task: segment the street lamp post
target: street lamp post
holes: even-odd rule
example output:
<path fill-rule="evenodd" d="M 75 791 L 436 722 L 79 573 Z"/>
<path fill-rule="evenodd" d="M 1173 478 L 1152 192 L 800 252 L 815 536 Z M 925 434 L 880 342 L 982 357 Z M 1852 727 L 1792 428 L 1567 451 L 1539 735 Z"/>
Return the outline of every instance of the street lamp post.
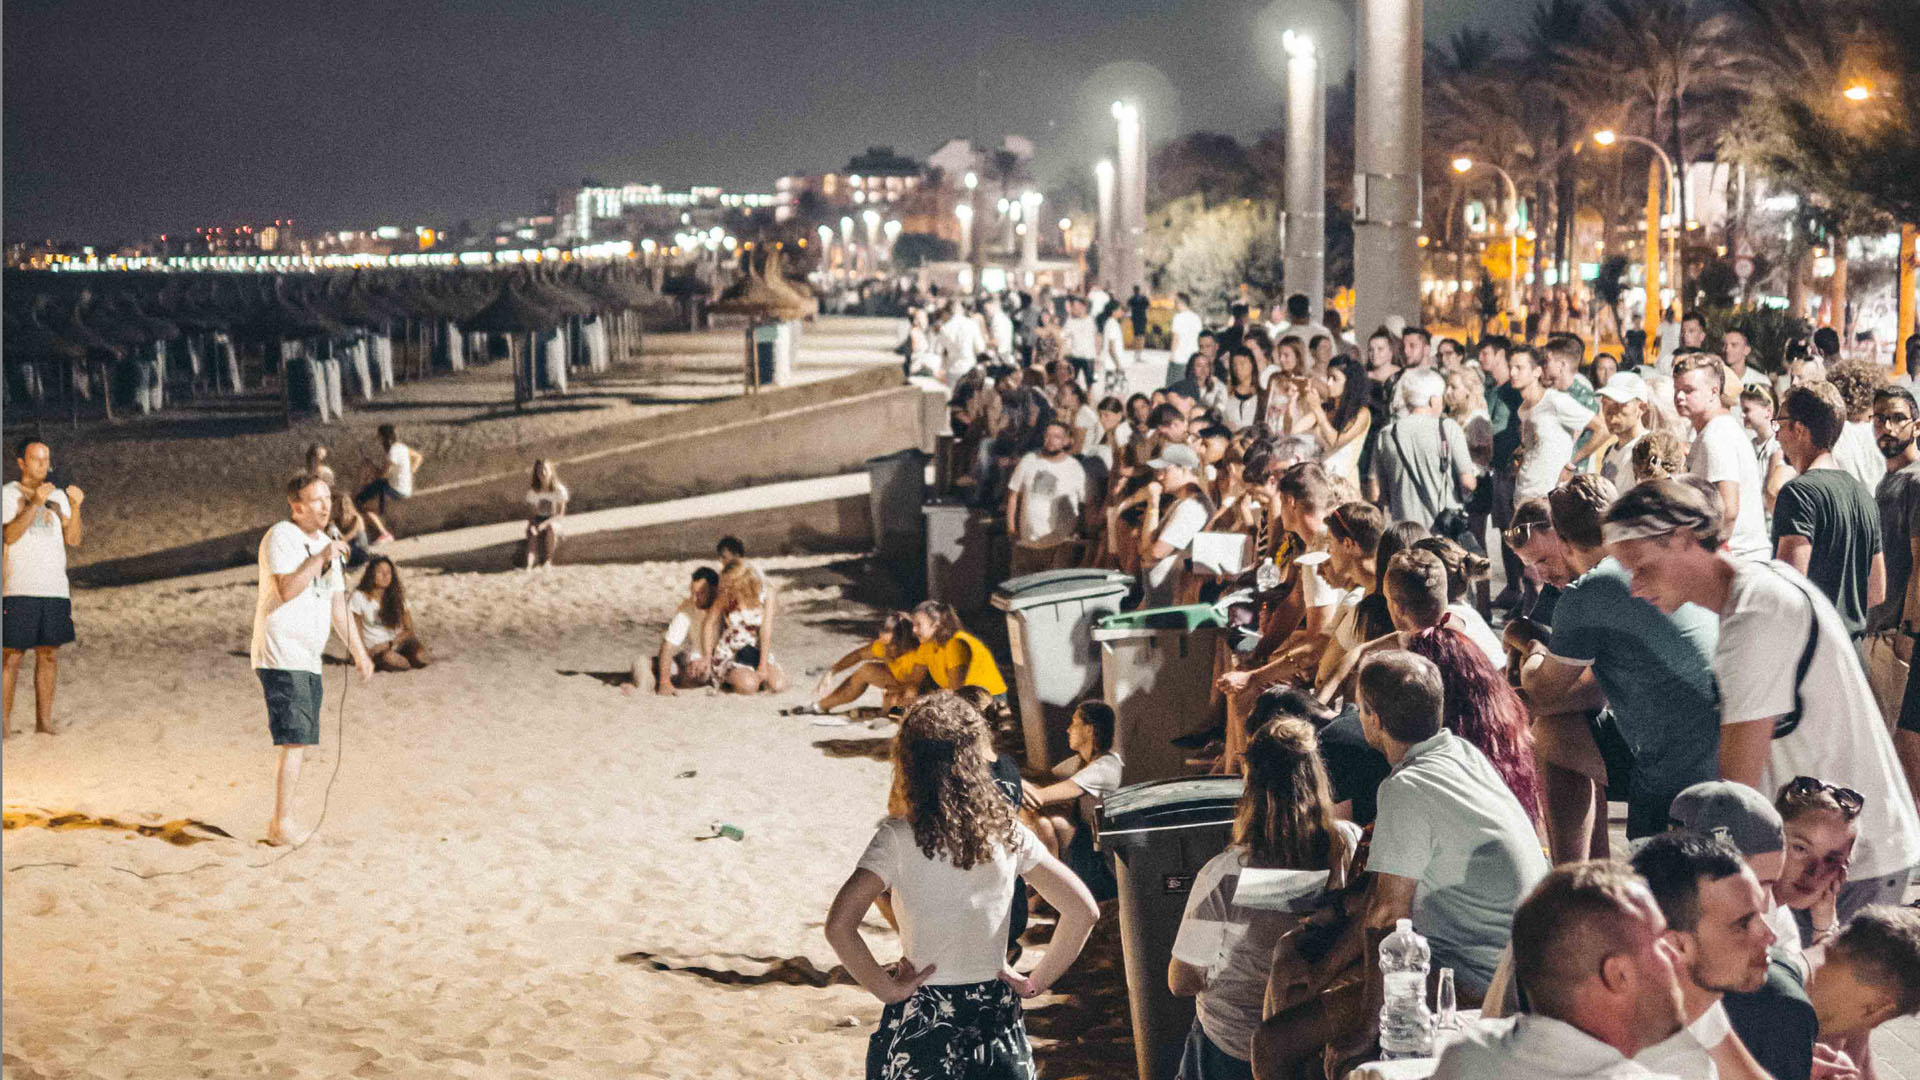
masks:
<path fill-rule="evenodd" d="M 1024 230 L 1021 234 L 1021 255 L 1023 271 L 1030 276 L 1036 271 L 1038 260 L 1038 237 L 1040 230 L 1038 212 L 1042 202 L 1042 196 L 1033 190 L 1021 193 L 1020 200 L 1023 209 L 1022 220 Z"/>
<path fill-rule="evenodd" d="M 981 254 L 975 242 L 976 238 L 972 227 L 979 215 L 979 183 L 977 174 L 971 170 L 964 174 L 963 183 L 967 193 L 967 202 L 957 209 L 964 209 L 966 213 L 962 219 L 962 259 L 968 262 L 971 271 L 969 291 L 980 280 Z M 969 152 L 972 153 L 972 144 L 969 142 Z"/>
<path fill-rule="evenodd" d="M 1311 321 L 1317 325 L 1322 321 L 1325 293 L 1324 222 L 1325 194 L 1325 93 L 1316 45 L 1311 37 L 1289 30 L 1284 33 L 1283 44 L 1289 56 L 1286 140 L 1283 263 L 1286 286 L 1289 292 L 1304 294 L 1312 307 Z"/>
<path fill-rule="evenodd" d="M 1519 314 L 1520 304 L 1517 288 L 1519 249 L 1519 201 L 1515 181 L 1503 167 L 1486 162 L 1477 162 L 1465 156 L 1453 159 L 1452 166 L 1456 172 L 1464 175 L 1469 172 L 1478 164 L 1497 172 L 1506 185 L 1509 206 L 1508 227 L 1510 242 L 1508 307 L 1510 323 L 1513 316 Z"/>
<path fill-rule="evenodd" d="M 1097 197 L 1096 244 L 1101 265 L 1100 270 L 1111 275 L 1116 257 L 1114 245 L 1115 225 L 1114 219 L 1115 205 L 1115 171 L 1112 161 L 1102 160 L 1095 165 Z"/>
<path fill-rule="evenodd" d="M 1395 314 L 1416 325 L 1421 318 L 1419 236 L 1421 221 L 1420 158 L 1422 143 L 1422 74 L 1423 0 L 1359 0 L 1357 48 L 1355 238 L 1354 242 L 1355 330 L 1362 336 Z"/>
<path fill-rule="evenodd" d="M 958 219 L 960 231 L 959 250 L 963 260 L 970 262 L 970 254 L 972 246 L 973 207 L 968 203 L 960 203 L 955 208 L 955 214 Z"/>
<path fill-rule="evenodd" d="M 1664 176 L 1667 182 L 1666 203 L 1667 211 L 1675 217 L 1675 233 L 1669 245 L 1670 279 L 1677 299 L 1683 295 L 1677 246 L 1679 233 L 1685 227 L 1678 214 L 1678 196 L 1679 174 L 1672 159 L 1658 143 L 1646 138 L 1605 129 L 1594 133 L 1592 141 L 1603 147 L 1610 147 L 1623 140 L 1643 145 L 1655 152 L 1665 169 Z M 1659 295 L 1659 243 L 1660 227 L 1659 202 L 1649 180 L 1647 257 L 1648 297 L 1642 323 L 1648 339 L 1647 349 L 1652 349 L 1659 325 L 1658 313 L 1662 305 Z"/>
<path fill-rule="evenodd" d="M 1119 258 L 1115 260 L 1116 273 L 1110 280 L 1113 296 L 1125 297 L 1134 286 L 1144 286 L 1143 244 L 1145 221 L 1145 165 L 1142 129 L 1138 107 L 1116 100 L 1111 111 L 1117 125 L 1118 144 L 1116 178 L 1117 227 L 1115 234 Z"/>

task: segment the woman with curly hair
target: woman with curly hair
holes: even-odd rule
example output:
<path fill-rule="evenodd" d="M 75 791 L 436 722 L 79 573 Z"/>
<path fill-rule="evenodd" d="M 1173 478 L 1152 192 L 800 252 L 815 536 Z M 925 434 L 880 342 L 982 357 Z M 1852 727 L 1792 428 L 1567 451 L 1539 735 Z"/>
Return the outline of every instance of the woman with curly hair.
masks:
<path fill-rule="evenodd" d="M 376 668 L 385 673 L 428 667 L 431 656 L 416 634 L 412 617 L 395 564 L 387 556 L 373 556 L 348 604 L 349 614 L 358 622 L 362 641 Z"/>
<path fill-rule="evenodd" d="M 855 869 L 836 895 L 826 918 L 825 936 L 851 975 L 886 1006 L 868 1049 L 865 1074 L 870 1080 L 931 1080 L 961 1077 L 1000 1080 L 1034 1080 L 1036 1075 L 1020 1002 L 1049 988 L 1077 957 L 1099 914 L 1088 890 L 1023 827 L 992 779 L 981 714 L 957 694 L 941 692 L 921 700 L 907 714 L 893 748 L 899 806 L 880 825 Z M 1007 934 L 1016 879 L 1022 875 L 1061 916 L 1043 961 L 1027 976 L 1018 975 L 1006 964 Z M 859 928 L 866 911 L 884 891 L 891 891 L 904 956 L 888 969 L 877 963 Z"/>
<path fill-rule="evenodd" d="M 1271 721 L 1253 736 L 1244 755 L 1245 787 L 1237 808 L 1230 846 L 1203 866 L 1195 878 L 1169 961 L 1168 984 L 1174 996 L 1197 997 L 1195 1022 L 1190 1031 L 1178 1075 L 1181 1080 L 1252 1077 L 1250 1057 L 1254 1033 L 1259 1028 L 1278 941 L 1324 892 L 1344 889 L 1349 866 L 1363 836 L 1360 827 L 1334 818 L 1334 805 L 1314 726 L 1305 719 L 1285 717 Z M 1248 869 L 1296 871 L 1301 889 L 1297 912 L 1258 909 L 1239 904 L 1241 872 Z"/>
<path fill-rule="evenodd" d="M 741 558 L 723 569 L 716 599 L 705 623 L 703 651 L 709 658 L 712 684 L 738 693 L 783 692 L 788 684 L 785 672 L 772 656 L 772 627 L 776 609 L 776 595 L 753 566 Z"/>

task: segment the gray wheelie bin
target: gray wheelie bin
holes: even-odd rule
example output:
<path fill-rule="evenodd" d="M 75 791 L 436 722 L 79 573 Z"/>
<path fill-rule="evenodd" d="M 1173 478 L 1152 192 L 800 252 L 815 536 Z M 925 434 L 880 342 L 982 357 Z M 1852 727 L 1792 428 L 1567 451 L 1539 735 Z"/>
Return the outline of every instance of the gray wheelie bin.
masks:
<path fill-rule="evenodd" d="M 923 542 L 921 512 L 926 493 L 925 472 L 928 455 L 917 449 L 904 449 L 893 453 L 872 458 L 866 462 L 870 478 L 870 514 L 875 552 L 885 561 L 897 563 L 917 562 Z"/>
<path fill-rule="evenodd" d="M 1185 775 L 1187 751 L 1172 740 L 1206 727 L 1216 645 L 1224 631 L 1224 619 L 1211 605 L 1189 605 L 1127 612 L 1102 619 L 1091 635 L 1100 652 L 1103 699 L 1116 710 L 1115 747 L 1123 760 L 1124 785 Z"/>
<path fill-rule="evenodd" d="M 926 537 L 926 597 L 951 604 L 963 617 L 986 611 L 994 582 L 1005 576 L 1005 559 L 1001 552 L 1003 534 L 1000 517 L 991 511 L 967 506 L 962 500 L 933 500 L 923 507 Z"/>
<path fill-rule="evenodd" d="M 1090 634 L 1100 618 L 1117 612 L 1133 583 L 1130 574 L 1106 569 L 1068 569 L 1041 572 L 1007 580 L 993 595 L 993 606 L 1007 613 L 1009 641 L 1028 765 L 1035 770 L 1049 768 L 1069 753 L 1065 734 L 1074 705 L 1100 688 L 1099 659 Z"/>
<path fill-rule="evenodd" d="M 1123 788 L 1107 796 L 1096 818 L 1095 847 L 1110 860 L 1117 886 L 1120 927 L 1138 1080 L 1173 1080 L 1195 1012 L 1192 998 L 1175 998 L 1168 989 L 1167 974 L 1172 949 L 1196 875 L 1206 862 L 1226 848 L 1243 782 L 1239 777 L 1198 777 L 1152 781 Z"/>

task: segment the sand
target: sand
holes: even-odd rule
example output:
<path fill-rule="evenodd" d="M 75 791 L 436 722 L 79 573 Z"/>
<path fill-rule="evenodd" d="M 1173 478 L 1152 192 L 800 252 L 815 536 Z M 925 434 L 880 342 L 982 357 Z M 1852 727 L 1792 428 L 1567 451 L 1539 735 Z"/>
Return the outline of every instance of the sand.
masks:
<path fill-rule="evenodd" d="M 21 829 L 4 834 L 5 866 L 56 859 L 82 865 L 4 874 L 4 1063 L 6 1076 L 847 1076 L 857 1073 L 878 1004 L 854 986 L 729 985 L 616 960 L 637 950 L 754 972 L 740 957 L 804 958 L 823 971 L 834 964 L 819 923 L 884 804 L 887 767 L 861 753 L 884 746 L 879 736 L 777 717 L 777 701 L 704 694 L 627 698 L 607 684 L 666 618 L 691 565 L 570 567 L 531 574 L 411 574 L 407 580 L 420 629 L 445 662 L 347 689 L 344 759 L 323 828 L 306 847 L 263 869 L 272 762 L 257 684 L 245 658 L 253 586 L 182 591 L 161 583 L 82 593 L 75 604 L 84 642 L 65 651 L 59 711 L 76 726 L 59 736 L 17 736 L 5 745 L 5 804 L 150 820 L 196 817 L 238 837 L 184 848 L 128 834 Z M 839 574 L 817 559 L 768 561 L 790 613 L 775 652 L 798 675 L 848 648 Z M 329 667 L 323 750 L 310 756 L 299 803 L 311 823 L 338 755 L 334 724 L 345 667 Z M 692 840 L 717 820 L 742 826 L 745 842 Z M 212 863 L 211 869 L 144 882 L 109 866 L 150 873 Z M 829 738 L 849 741 L 846 758 L 813 746 Z"/>

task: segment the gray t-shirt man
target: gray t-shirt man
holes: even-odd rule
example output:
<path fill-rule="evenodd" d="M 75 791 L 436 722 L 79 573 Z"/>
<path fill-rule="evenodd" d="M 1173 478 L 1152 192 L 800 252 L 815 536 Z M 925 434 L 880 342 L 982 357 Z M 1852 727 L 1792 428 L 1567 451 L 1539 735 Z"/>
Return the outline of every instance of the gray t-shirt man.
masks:
<path fill-rule="evenodd" d="M 1433 968 L 1453 967 L 1460 986 L 1484 994 L 1510 936 L 1512 917 L 1521 900 L 1550 870 L 1531 820 L 1488 759 L 1471 744 L 1444 730 L 1413 746 L 1378 789 L 1378 810 L 1367 869 L 1417 881 L 1412 919 L 1415 929 L 1429 939 Z"/>

